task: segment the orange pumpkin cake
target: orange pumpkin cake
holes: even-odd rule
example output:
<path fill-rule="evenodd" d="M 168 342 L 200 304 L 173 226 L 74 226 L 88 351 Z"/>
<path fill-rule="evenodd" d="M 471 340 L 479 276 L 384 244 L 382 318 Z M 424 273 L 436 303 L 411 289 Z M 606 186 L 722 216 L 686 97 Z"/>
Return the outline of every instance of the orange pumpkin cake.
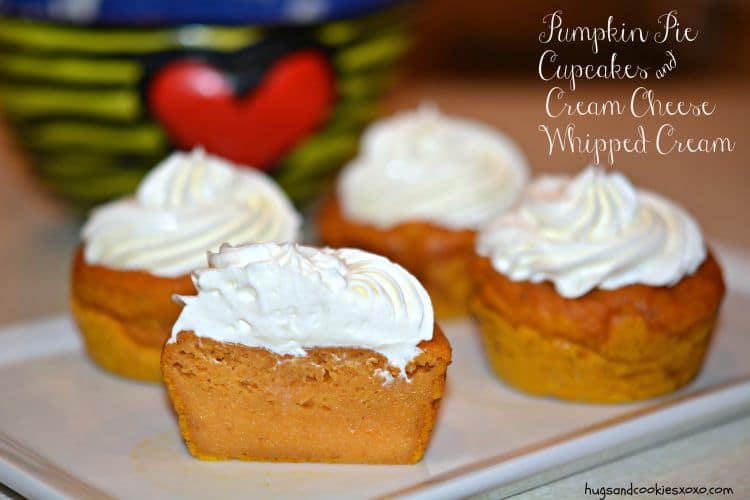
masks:
<path fill-rule="evenodd" d="M 320 249 L 289 244 L 266 244 L 226 247 L 209 255 L 209 268 L 194 273 L 197 295 L 180 297 L 185 306 L 162 353 L 162 371 L 187 448 L 196 457 L 208 460 L 231 459 L 266 461 L 400 464 L 420 461 L 430 439 L 451 358 L 451 346 L 435 322 L 429 297 L 417 280 L 404 269 L 382 257 L 355 249 Z"/>
<path fill-rule="evenodd" d="M 71 309 L 90 356 L 102 367 L 113 373 L 132 378 L 149 381 L 161 381 L 159 364 L 161 349 L 181 309 L 171 298 L 173 294 L 189 294 L 195 290 L 188 274 L 172 278 L 156 276 L 144 271 L 122 271 L 105 266 L 86 263 L 82 245 L 77 251 L 74 259 L 72 272 Z"/>
<path fill-rule="evenodd" d="M 215 249 L 224 242 L 287 241 L 295 239 L 301 220 L 280 189 L 265 175 L 249 168 L 241 169 L 219 158 L 195 150 L 191 153 L 174 153 L 146 176 L 134 197 L 118 200 L 96 209 L 82 230 L 82 243 L 74 258 L 71 285 L 71 308 L 89 354 L 102 368 L 120 375 L 147 381 L 161 381 L 160 361 L 161 349 L 181 308 L 171 300 L 173 294 L 188 294 L 194 292 L 189 272 L 205 263 L 206 250 Z"/>
<path fill-rule="evenodd" d="M 701 368 L 724 293 L 723 275 L 715 259 L 707 252 L 697 223 L 681 207 L 657 195 L 634 189 L 624 176 L 592 167 L 573 179 L 561 177 L 541 177 L 532 184 L 518 208 L 490 223 L 480 234 L 472 273 L 477 286 L 472 308 L 482 330 L 486 354 L 496 374 L 511 385 L 532 394 L 593 402 L 629 402 L 671 392 L 693 380 Z"/>
<path fill-rule="evenodd" d="M 404 266 L 422 282 L 430 295 L 439 318 L 466 314 L 471 293 L 470 265 L 478 226 L 513 205 L 528 176 L 526 161 L 510 139 L 480 123 L 443 115 L 433 108 L 424 106 L 418 110 L 401 113 L 372 125 L 364 134 L 359 155 L 342 172 L 337 183 L 335 195 L 323 205 L 318 218 L 318 226 L 322 241 L 330 246 L 362 248 L 386 256 Z"/>

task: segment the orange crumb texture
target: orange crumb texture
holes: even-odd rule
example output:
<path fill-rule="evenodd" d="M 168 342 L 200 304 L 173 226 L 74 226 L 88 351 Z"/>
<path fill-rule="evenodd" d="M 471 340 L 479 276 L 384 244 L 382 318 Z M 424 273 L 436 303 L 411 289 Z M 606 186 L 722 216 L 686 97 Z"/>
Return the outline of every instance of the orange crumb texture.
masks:
<path fill-rule="evenodd" d="M 317 220 L 320 237 L 325 244 L 337 248 L 347 247 L 360 248 L 387 257 L 409 270 L 423 285 L 429 294 L 438 318 L 448 318 L 467 314 L 472 291 L 471 270 L 476 232 L 469 230 L 453 230 L 422 222 L 403 223 L 386 230 L 348 220 L 344 215 L 336 198 L 331 195 L 322 206 Z"/>
<path fill-rule="evenodd" d="M 422 352 L 406 367 L 409 382 L 379 354 L 367 349 L 345 348 L 310 348 L 305 356 L 279 355 L 265 349 L 220 342 L 196 336 L 193 332 L 180 332 L 176 342 L 164 345 L 161 362 L 164 380 L 179 419 L 179 426 L 188 449 L 195 457 L 206 460 L 235 459 L 261 461 L 397 464 L 415 463 L 421 459 L 429 442 L 444 388 L 447 368 L 451 361 L 451 346 L 436 324 L 432 340 L 419 343 Z"/>

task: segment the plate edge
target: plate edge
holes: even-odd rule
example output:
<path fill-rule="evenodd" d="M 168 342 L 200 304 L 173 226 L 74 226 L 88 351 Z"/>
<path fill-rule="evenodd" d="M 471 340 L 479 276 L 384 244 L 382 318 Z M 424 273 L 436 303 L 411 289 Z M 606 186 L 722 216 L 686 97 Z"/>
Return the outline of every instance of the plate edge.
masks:
<path fill-rule="evenodd" d="M 713 397 L 717 399 L 729 392 L 741 391 L 743 397 L 736 400 L 731 399 L 720 407 L 714 406 L 705 414 L 701 414 L 683 422 L 681 427 L 676 426 L 650 443 L 632 447 L 621 446 L 618 450 L 595 463 L 589 463 L 587 468 L 660 444 L 697 431 L 717 422 L 725 421 L 750 411 L 750 377 L 743 377 L 699 390 L 668 401 L 631 411 L 597 423 L 499 455 L 491 457 L 452 469 L 421 482 L 389 493 L 377 498 L 392 498 L 427 499 L 456 498 L 485 492 L 519 483 L 535 475 L 543 474 L 577 461 L 583 461 L 614 447 L 615 444 L 590 449 L 588 453 L 567 462 L 559 461 L 511 480 L 483 480 L 474 487 L 457 492 L 454 484 L 460 481 L 466 481 L 468 476 L 484 474 L 504 464 L 531 459 L 536 455 L 583 440 L 593 438 L 598 433 L 637 424 L 651 418 L 700 403 L 701 399 Z M 564 473 L 550 475 L 545 482 L 550 482 L 579 471 L 571 470 Z M 629 440 L 649 437 L 647 432 Z M 522 490 L 507 493 L 512 494 L 522 493 Z M 657 428 L 650 433 L 662 430 Z"/>
<path fill-rule="evenodd" d="M 30 498 L 68 498 L 109 499 L 113 498 L 95 487 L 81 480 L 4 433 L 0 433 L 0 480 L 10 488 Z M 43 481 L 40 477 L 40 471 L 44 471 Z"/>

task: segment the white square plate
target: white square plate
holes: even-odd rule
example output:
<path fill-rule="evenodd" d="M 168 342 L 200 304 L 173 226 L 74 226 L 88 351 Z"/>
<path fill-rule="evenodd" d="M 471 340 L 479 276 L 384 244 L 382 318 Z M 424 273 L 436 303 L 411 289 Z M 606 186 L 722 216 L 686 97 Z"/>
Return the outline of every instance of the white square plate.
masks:
<path fill-rule="evenodd" d="M 422 463 L 411 466 L 383 466 L 222 462 L 204 462 L 191 458 L 184 447 L 163 387 L 131 382 L 103 373 L 86 357 L 69 317 L 61 316 L 0 331 L 0 481 L 29 497 L 120 498 L 281 498 L 302 497 L 341 498 L 401 495 L 416 498 L 452 498 L 499 487 L 509 494 L 573 472 L 696 429 L 750 410 L 750 338 L 746 333 L 750 318 L 750 258 L 725 248 L 720 254 L 729 288 L 710 355 L 699 378 L 688 387 L 672 395 L 642 404 L 616 406 L 575 404 L 530 397 L 509 389 L 492 375 L 484 359 L 474 325 L 468 319 L 442 325 L 454 348 L 454 363 L 449 367 L 448 385 L 432 442 Z"/>

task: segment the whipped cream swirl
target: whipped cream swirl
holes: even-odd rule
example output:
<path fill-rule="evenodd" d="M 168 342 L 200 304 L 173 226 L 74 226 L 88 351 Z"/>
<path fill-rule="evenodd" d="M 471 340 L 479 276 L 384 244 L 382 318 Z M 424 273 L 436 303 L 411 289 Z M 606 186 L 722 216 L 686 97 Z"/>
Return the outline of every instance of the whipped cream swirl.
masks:
<path fill-rule="evenodd" d="M 373 124 L 363 136 L 360 153 L 343 171 L 338 181 L 338 195 L 344 214 L 352 219 L 384 229 L 406 222 L 427 222 L 451 229 L 475 229 L 490 218 L 505 210 L 515 202 L 527 180 L 528 172 L 525 159 L 510 139 L 477 122 L 444 116 L 432 107 L 423 106 L 416 110 L 401 113 Z"/>
<path fill-rule="evenodd" d="M 241 167 L 197 149 L 189 153 L 175 152 L 151 171 L 140 184 L 134 197 L 117 200 L 95 209 L 82 231 L 82 238 L 85 243 L 84 255 L 87 262 L 124 270 L 142 270 L 161 277 L 180 276 L 205 265 L 207 251 L 217 249 L 222 243 L 229 242 L 234 244 L 273 241 L 295 241 L 302 221 L 285 195 L 271 179 L 256 170 Z"/>
<path fill-rule="evenodd" d="M 575 178 L 544 176 L 532 183 L 519 206 L 488 224 L 478 235 L 477 252 L 489 258 L 497 271 L 516 281 L 552 282 L 560 295 L 569 298 L 579 297 L 596 287 L 607 290 L 638 283 L 654 286 L 672 286 L 687 275 L 694 273 L 706 257 L 706 250 L 699 225 L 683 208 L 658 195 L 634 188 L 621 173 L 607 173 L 598 167 L 589 167 Z"/>
<path fill-rule="evenodd" d="M 233 247 L 224 244 L 218 253 L 209 253 L 209 268 L 194 272 L 193 279 L 198 292 L 197 296 L 181 296 L 184 307 L 174 326 L 170 342 L 174 342 L 180 331 L 194 331 L 196 335 L 220 341 L 267 349 L 278 354 L 305 356 L 307 347 L 349 347 L 370 349 L 383 355 L 404 374 L 405 367 L 420 351 L 417 344 L 432 338 L 434 323 L 433 309 L 426 291 L 414 277 L 400 266 L 383 257 L 356 249 L 321 249 L 293 244 L 266 243 Z"/>

